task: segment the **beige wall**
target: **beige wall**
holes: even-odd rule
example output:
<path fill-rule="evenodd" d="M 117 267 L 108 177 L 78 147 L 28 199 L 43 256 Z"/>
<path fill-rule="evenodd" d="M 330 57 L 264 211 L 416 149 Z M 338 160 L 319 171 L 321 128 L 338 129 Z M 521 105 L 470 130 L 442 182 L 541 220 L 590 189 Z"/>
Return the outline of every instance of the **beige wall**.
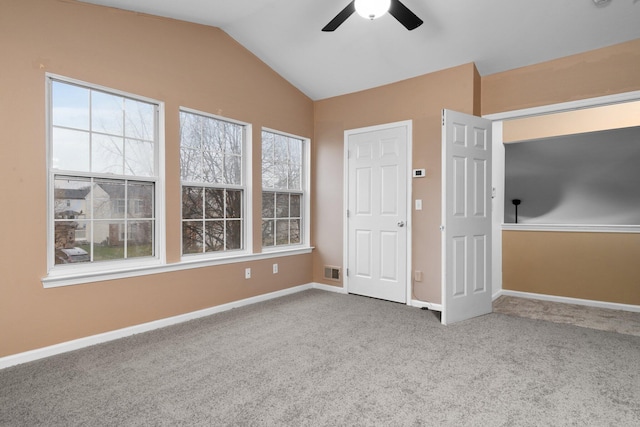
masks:
<path fill-rule="evenodd" d="M 640 39 L 632 41 L 584 53 L 491 75 L 482 77 L 482 111 L 483 115 L 596 97 L 640 90 Z"/>
<path fill-rule="evenodd" d="M 423 211 L 413 211 L 412 221 L 413 255 L 413 270 L 423 271 L 423 281 L 413 284 L 413 298 L 439 304 L 441 291 L 441 261 L 440 250 L 441 234 L 439 227 L 441 220 L 441 110 L 445 108 L 471 114 L 478 105 L 474 97 L 478 92 L 479 79 L 473 63 L 369 90 L 319 101 L 315 105 L 315 153 L 314 174 L 315 178 L 313 230 L 316 247 L 313 259 L 313 277 L 316 282 L 336 284 L 323 279 L 323 265 L 343 266 L 343 180 L 344 134 L 346 130 L 406 120 L 413 120 L 413 168 L 426 168 L 426 178 L 413 179 L 413 199 L 423 199 Z"/>
<path fill-rule="evenodd" d="M 503 288 L 510 290 L 635 305 L 640 305 L 640 235 L 635 234 L 559 232 L 503 231 Z"/>
<path fill-rule="evenodd" d="M 0 182 L 3 205 L 1 212 L 2 236 L 0 243 L 0 357 L 77 338 L 196 310 L 297 285 L 311 282 L 311 254 L 306 255 L 199 269 L 50 289 L 44 289 L 40 281 L 46 274 L 46 244 L 45 71 L 159 100 L 165 102 L 167 259 L 170 264 L 180 260 L 179 106 L 184 106 L 251 123 L 253 127 L 253 188 L 260 188 L 260 131 L 263 126 L 306 137 L 313 137 L 313 102 L 219 29 L 69 1 L 51 0 L 0 0 L 0 111 L 2 134 L 0 145 Z M 254 193 L 254 247 L 260 249 L 260 194 Z M 253 267 L 253 279 L 244 280 L 244 267 Z M 272 262 L 279 262 L 279 275 L 271 274 Z"/>
<path fill-rule="evenodd" d="M 503 123 L 503 142 L 507 143 L 533 139 L 544 138 L 622 128 L 640 126 L 640 101 L 636 101 L 578 110 L 509 120 Z"/>
<path fill-rule="evenodd" d="M 503 234 L 503 289 L 631 304 L 640 304 L 640 271 L 637 261 L 640 257 L 640 234 L 518 232 L 506 230 Z M 614 46 L 498 74 L 482 77 L 482 114 L 489 114 L 640 90 L 640 39 Z M 521 133 L 516 137 L 527 139 L 526 126 L 511 129 L 507 123 L 509 141 L 514 139 L 513 130 Z M 557 125 L 546 121 L 551 119 L 540 119 L 547 128 L 541 132 L 562 132 Z M 600 123 L 592 122 L 587 126 L 605 126 Z M 577 114 L 579 120 L 590 120 L 581 114 Z M 586 129 L 585 123 L 577 123 L 578 128 Z"/>

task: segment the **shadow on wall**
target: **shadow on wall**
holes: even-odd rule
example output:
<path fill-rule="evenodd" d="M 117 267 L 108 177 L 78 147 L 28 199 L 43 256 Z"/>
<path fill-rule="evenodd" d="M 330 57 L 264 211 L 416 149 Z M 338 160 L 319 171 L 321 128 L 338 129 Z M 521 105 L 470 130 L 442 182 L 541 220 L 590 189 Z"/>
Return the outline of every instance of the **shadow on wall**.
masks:
<path fill-rule="evenodd" d="M 505 223 L 515 223 L 515 208 L 512 202 L 513 198 L 521 200 L 518 210 L 518 223 L 547 224 L 640 225 L 640 127 L 627 128 L 533 140 L 505 144 Z"/>

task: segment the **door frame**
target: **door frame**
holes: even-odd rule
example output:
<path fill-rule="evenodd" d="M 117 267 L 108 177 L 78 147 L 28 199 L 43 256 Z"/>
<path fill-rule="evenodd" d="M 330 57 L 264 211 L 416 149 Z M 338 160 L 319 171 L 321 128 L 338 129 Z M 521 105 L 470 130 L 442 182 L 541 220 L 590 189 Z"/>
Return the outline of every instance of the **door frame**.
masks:
<path fill-rule="evenodd" d="M 492 294 L 494 300 L 502 294 L 502 228 L 504 221 L 504 214 L 505 202 L 504 198 L 505 160 L 505 153 L 503 141 L 503 121 L 513 119 L 565 112 L 628 102 L 640 101 L 640 91 L 622 93 L 547 105 L 484 115 L 482 117 L 492 121 L 492 147 L 493 151 L 492 158 L 493 165 L 492 176 L 493 197 L 492 232 Z"/>
<path fill-rule="evenodd" d="M 352 129 L 344 130 L 343 153 L 343 238 L 343 290 L 348 294 L 348 289 L 349 275 L 347 274 L 349 257 L 349 242 L 347 208 L 349 204 L 349 165 L 348 158 L 349 154 L 348 149 L 349 137 L 355 134 L 385 130 L 400 127 L 405 127 L 407 136 L 406 145 L 406 160 L 407 164 L 406 183 L 406 207 L 407 211 L 406 228 L 406 299 L 405 304 L 411 305 L 412 297 L 412 226 L 412 218 L 413 214 L 412 205 L 412 170 L 413 166 L 412 157 L 412 120 L 401 121 Z"/>

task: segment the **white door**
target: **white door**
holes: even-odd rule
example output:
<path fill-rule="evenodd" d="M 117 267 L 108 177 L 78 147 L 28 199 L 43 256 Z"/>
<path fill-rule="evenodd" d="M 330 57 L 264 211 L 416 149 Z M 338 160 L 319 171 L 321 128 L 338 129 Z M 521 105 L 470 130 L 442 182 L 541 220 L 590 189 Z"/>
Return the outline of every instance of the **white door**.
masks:
<path fill-rule="evenodd" d="M 347 142 L 348 193 L 347 198 L 347 292 L 402 303 L 407 302 L 407 236 L 408 232 L 407 215 L 407 151 L 409 127 L 407 123 L 346 132 Z"/>
<path fill-rule="evenodd" d="M 443 109 L 443 161 L 442 170 L 443 188 L 442 213 L 443 245 L 442 324 L 449 324 L 492 312 L 491 277 L 491 229 L 492 225 L 491 204 L 491 121 L 477 117 Z"/>

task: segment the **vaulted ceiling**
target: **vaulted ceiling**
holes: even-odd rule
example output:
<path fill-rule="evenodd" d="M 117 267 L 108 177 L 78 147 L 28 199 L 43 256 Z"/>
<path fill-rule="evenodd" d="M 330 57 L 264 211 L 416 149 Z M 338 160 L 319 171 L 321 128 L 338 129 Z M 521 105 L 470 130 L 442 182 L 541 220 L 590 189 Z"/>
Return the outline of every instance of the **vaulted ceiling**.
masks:
<path fill-rule="evenodd" d="M 312 99 L 317 100 L 370 88 L 470 62 L 475 63 L 482 76 L 640 38 L 640 0 L 611 0 L 599 5 L 591 0 L 400 0 L 425 22 L 412 32 L 407 30 L 389 14 L 375 20 L 367 20 L 354 13 L 334 32 L 321 32 L 322 28 L 351 1 L 348 0 L 83 0 L 92 3 L 219 27 Z"/>

